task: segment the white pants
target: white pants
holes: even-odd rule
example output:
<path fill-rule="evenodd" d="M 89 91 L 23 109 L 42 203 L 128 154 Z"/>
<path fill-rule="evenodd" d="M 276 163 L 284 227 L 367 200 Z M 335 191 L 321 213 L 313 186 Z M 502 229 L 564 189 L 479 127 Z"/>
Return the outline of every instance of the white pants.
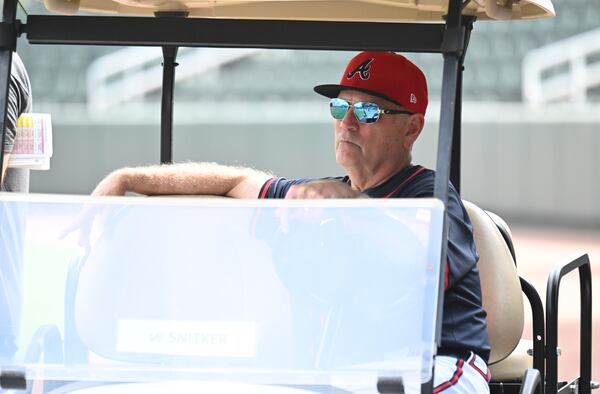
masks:
<path fill-rule="evenodd" d="M 489 393 L 490 372 L 484 360 L 472 353 L 467 360 L 450 356 L 436 356 L 435 363 L 434 388 L 434 393 L 455 394 L 485 394 Z"/>

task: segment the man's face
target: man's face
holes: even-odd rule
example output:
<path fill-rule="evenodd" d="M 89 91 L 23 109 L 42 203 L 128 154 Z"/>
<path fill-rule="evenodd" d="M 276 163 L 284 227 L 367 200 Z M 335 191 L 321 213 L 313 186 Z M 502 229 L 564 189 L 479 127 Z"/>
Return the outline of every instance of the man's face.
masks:
<path fill-rule="evenodd" d="M 336 161 L 349 172 L 356 171 L 369 175 L 392 175 L 410 162 L 410 153 L 414 140 L 418 134 L 414 138 L 410 134 L 411 115 L 405 114 L 382 114 L 377 122 L 368 124 L 360 123 L 356 118 L 351 107 L 342 120 L 334 120 L 335 137 Z M 396 104 L 387 100 L 361 92 L 353 90 L 343 90 L 338 97 L 347 101 L 352 104 L 358 102 L 369 102 L 378 104 L 383 109 L 403 110 L 403 108 Z"/>

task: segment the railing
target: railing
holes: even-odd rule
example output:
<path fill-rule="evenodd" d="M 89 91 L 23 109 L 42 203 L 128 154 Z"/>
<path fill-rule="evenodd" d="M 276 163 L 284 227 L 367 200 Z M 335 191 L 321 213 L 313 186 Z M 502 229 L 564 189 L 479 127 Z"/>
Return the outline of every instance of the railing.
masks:
<path fill-rule="evenodd" d="M 592 88 L 600 85 L 600 29 L 595 29 L 529 52 L 524 59 L 522 69 L 523 80 L 522 87 L 523 98 L 526 102 L 537 105 L 555 101 L 568 101 L 582 104 L 588 100 L 588 91 Z"/>
<path fill-rule="evenodd" d="M 152 92 L 160 91 L 162 84 L 162 53 L 160 49 L 144 47 L 128 47 L 98 58 L 90 65 L 87 71 L 87 99 L 88 113 L 99 113 Z M 228 49 L 230 50 L 182 48 L 179 49 L 178 59 L 194 66 L 177 69 L 175 76 L 176 82 L 216 69 L 224 65 L 255 54 L 260 49 Z"/>
<path fill-rule="evenodd" d="M 545 392 L 550 393 L 556 392 L 558 388 L 558 307 L 560 282 L 563 277 L 573 271 L 578 270 L 580 282 L 580 359 L 579 363 L 580 369 L 577 393 L 587 394 L 591 392 L 592 350 L 592 282 L 591 266 L 588 254 L 583 254 L 570 262 L 556 266 L 552 271 L 547 281 L 546 316 L 546 383 Z"/>

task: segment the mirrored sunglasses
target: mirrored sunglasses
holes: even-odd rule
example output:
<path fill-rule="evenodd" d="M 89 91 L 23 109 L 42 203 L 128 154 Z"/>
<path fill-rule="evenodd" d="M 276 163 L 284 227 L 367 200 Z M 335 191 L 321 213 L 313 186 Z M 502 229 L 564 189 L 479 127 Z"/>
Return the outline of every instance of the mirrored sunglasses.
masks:
<path fill-rule="evenodd" d="M 412 115 L 412 112 L 404 110 L 393 110 L 380 108 L 378 104 L 367 102 L 357 102 L 352 104 L 343 99 L 337 98 L 330 99 L 330 111 L 333 118 L 337 120 L 342 120 L 351 106 L 352 106 L 355 117 L 361 123 L 373 123 L 377 121 L 382 114 L 407 114 Z"/>

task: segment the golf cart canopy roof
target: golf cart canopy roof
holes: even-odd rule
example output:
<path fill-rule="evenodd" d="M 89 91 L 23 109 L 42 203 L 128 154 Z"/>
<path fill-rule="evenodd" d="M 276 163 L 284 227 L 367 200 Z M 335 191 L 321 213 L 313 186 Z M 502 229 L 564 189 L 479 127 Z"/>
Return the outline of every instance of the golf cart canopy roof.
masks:
<path fill-rule="evenodd" d="M 81 11 L 87 12 L 147 16 L 153 15 L 158 12 L 185 12 L 191 17 L 204 17 L 246 19 L 282 19 L 297 20 L 385 22 L 398 21 L 425 21 L 429 22 L 442 21 L 448 9 L 448 0 L 271 0 L 186 0 L 176 1 L 154 0 L 44 0 L 46 7 L 51 11 L 68 14 L 74 14 Z M 554 16 L 555 12 L 551 0 L 465 0 L 463 15 L 475 16 L 479 19 L 499 19 L 503 20 L 534 19 Z"/>

